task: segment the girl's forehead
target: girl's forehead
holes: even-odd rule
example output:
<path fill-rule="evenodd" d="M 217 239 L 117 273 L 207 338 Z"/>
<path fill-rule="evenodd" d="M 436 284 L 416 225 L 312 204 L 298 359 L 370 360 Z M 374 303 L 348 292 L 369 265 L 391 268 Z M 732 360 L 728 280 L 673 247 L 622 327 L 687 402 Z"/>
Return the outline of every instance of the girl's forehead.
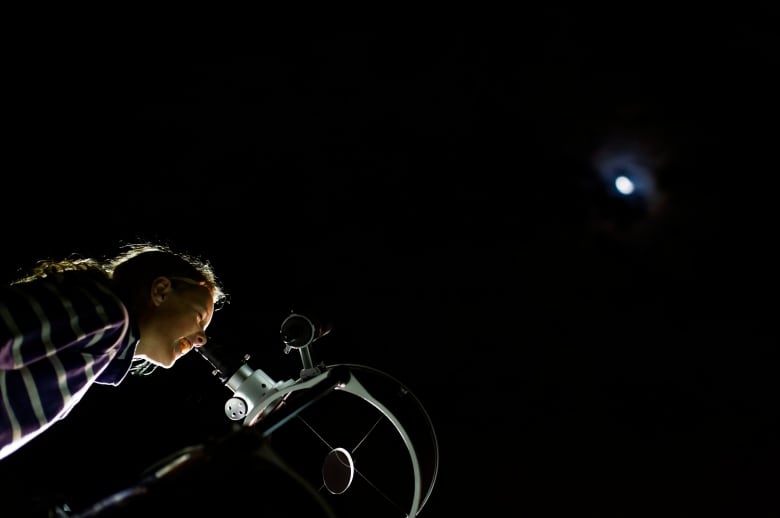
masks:
<path fill-rule="evenodd" d="M 207 281 L 203 280 L 196 280 L 188 277 L 178 276 L 170 276 L 167 278 L 174 280 L 197 286 L 202 286 L 210 289 L 210 285 Z"/>
<path fill-rule="evenodd" d="M 197 292 L 204 293 L 204 303 L 209 314 L 208 321 L 210 322 L 214 313 L 218 308 L 217 304 L 225 302 L 223 297 L 222 297 L 218 288 L 211 282 L 204 280 L 198 280 L 187 277 L 175 276 L 170 276 L 169 279 L 181 282 L 201 289 L 197 290 L 193 290 L 193 292 Z"/>
<path fill-rule="evenodd" d="M 169 279 L 184 283 L 198 289 L 190 290 L 194 293 L 202 293 L 204 297 L 208 298 L 209 302 L 209 306 L 214 306 L 214 288 L 206 281 L 199 281 L 186 277 L 170 276 Z"/>
<path fill-rule="evenodd" d="M 193 294 L 193 297 L 203 305 L 210 311 L 213 311 L 215 304 L 212 291 L 209 287 L 205 286 L 197 285 L 199 286 L 194 286 L 190 289 L 188 291 Z"/>

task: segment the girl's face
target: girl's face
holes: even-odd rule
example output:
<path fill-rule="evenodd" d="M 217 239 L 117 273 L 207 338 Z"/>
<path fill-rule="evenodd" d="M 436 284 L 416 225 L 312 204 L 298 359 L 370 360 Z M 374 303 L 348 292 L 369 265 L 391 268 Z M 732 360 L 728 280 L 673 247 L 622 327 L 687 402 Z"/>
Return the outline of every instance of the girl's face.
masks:
<path fill-rule="evenodd" d="M 141 357 L 158 366 L 168 368 L 172 366 L 178 358 L 189 352 L 192 348 L 205 345 L 207 341 L 205 332 L 212 319 L 214 311 L 214 303 L 211 290 L 194 280 L 180 277 L 158 277 L 152 284 L 146 312 L 138 321 L 140 337 L 135 356 Z"/>

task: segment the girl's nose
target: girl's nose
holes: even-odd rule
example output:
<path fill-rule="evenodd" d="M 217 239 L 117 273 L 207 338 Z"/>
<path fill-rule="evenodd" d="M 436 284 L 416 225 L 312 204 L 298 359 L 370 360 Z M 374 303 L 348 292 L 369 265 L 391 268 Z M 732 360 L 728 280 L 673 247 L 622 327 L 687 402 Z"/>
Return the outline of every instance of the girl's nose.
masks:
<path fill-rule="evenodd" d="M 195 347 L 199 347 L 204 346 L 207 342 L 208 340 L 205 334 L 205 333 L 200 332 L 202 333 L 197 333 L 192 341 L 192 342 Z"/>

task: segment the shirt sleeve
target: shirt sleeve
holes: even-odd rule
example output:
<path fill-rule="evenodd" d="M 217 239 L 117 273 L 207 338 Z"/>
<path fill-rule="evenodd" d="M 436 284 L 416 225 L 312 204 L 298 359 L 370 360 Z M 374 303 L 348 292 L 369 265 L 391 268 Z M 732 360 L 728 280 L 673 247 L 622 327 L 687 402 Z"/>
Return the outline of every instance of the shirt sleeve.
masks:
<path fill-rule="evenodd" d="M 0 444 L 22 440 L 38 433 L 68 413 L 92 383 L 97 382 L 114 358 L 121 356 L 123 365 L 132 357 L 132 335 L 126 307 L 107 285 L 89 276 L 74 273 L 54 276 L 29 282 L 5 286 L 0 291 Z M 113 373 L 106 381 L 111 382 L 122 378 L 120 373 Z"/>
<path fill-rule="evenodd" d="M 127 312 L 123 304 L 106 285 L 85 276 L 79 276 L 77 282 L 65 275 L 3 287 L 0 293 L 0 369 L 8 370 L 21 368 L 46 359 L 50 359 L 72 348 L 77 348 L 82 352 L 93 356 L 105 354 L 117 345 L 117 339 L 127 332 L 129 324 Z M 114 340 L 106 340 L 108 334 Z"/>

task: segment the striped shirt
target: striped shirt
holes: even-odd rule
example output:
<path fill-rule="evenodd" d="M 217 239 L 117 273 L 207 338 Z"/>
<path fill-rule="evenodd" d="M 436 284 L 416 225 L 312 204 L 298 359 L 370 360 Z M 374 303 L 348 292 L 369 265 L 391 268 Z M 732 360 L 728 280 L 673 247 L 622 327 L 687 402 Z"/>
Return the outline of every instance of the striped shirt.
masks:
<path fill-rule="evenodd" d="M 137 343 L 137 332 L 130 322 L 126 307 L 106 284 L 82 272 L 67 272 L 28 282 L 0 287 L 0 459 L 9 455 L 67 415 L 93 383 L 117 386 L 128 374 Z"/>

